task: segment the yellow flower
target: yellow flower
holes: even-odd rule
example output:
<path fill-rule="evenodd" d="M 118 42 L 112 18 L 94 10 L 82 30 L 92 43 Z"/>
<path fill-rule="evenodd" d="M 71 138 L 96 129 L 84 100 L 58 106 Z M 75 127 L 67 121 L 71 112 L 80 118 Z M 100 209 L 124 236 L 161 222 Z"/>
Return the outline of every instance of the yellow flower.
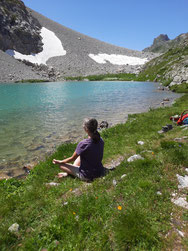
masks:
<path fill-rule="evenodd" d="M 152 155 L 154 155 L 154 152 L 152 152 Z"/>
<path fill-rule="evenodd" d="M 74 213 L 73 211 L 73 215 L 76 215 L 75 211 Z"/>
<path fill-rule="evenodd" d="M 117 206 L 118 210 L 122 210 L 122 206 L 118 206 L 118 208 Z"/>
<path fill-rule="evenodd" d="M 68 191 L 72 191 L 72 187 L 71 189 Z"/>

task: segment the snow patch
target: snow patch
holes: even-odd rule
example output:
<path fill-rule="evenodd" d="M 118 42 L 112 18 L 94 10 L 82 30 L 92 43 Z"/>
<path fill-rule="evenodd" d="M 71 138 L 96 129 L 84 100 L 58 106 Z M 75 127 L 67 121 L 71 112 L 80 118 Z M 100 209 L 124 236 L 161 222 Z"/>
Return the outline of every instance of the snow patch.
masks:
<path fill-rule="evenodd" d="M 89 57 L 93 59 L 95 61 L 100 64 L 104 64 L 108 62 L 107 61 L 111 63 L 111 64 L 118 65 L 140 65 L 144 64 L 149 60 L 146 58 L 142 58 L 130 56 L 123 55 L 111 54 L 104 54 L 100 53 L 96 55 L 92 54 L 89 54 Z"/>
<path fill-rule="evenodd" d="M 66 55 L 66 52 L 63 47 L 61 42 L 57 36 L 56 37 L 55 33 L 49 30 L 44 27 L 42 27 L 40 35 L 41 35 L 42 39 L 43 47 L 43 51 L 37 54 L 25 55 L 18 52 L 14 50 L 8 50 L 5 52 L 16 59 L 25 60 L 26 60 L 32 63 L 37 64 L 46 64 L 47 60 L 53 57 L 58 56 L 62 56 Z"/>

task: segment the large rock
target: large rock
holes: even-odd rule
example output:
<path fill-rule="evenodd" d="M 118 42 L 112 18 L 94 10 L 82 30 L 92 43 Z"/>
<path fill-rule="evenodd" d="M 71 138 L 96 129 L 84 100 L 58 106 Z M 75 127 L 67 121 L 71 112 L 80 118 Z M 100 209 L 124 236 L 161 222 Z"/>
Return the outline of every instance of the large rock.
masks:
<path fill-rule="evenodd" d="M 40 33 L 41 26 L 37 19 L 33 17 L 27 10 L 23 2 L 19 0 L 1 0 L 0 11 L 0 49 L 4 51 L 11 49 L 15 50 L 23 54 L 27 54 L 36 53 L 40 52 L 42 49 L 42 45 Z"/>

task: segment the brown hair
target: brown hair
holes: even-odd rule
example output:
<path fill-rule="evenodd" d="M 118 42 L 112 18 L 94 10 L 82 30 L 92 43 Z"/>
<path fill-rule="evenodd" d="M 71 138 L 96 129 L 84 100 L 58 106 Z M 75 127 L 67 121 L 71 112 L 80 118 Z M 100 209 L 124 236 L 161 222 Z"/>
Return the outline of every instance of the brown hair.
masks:
<path fill-rule="evenodd" d="M 98 143 L 100 140 L 100 135 L 98 131 L 97 132 L 98 124 L 98 123 L 96 119 L 92 118 L 91 119 L 87 118 L 85 119 L 84 120 L 84 125 L 83 123 L 84 128 L 86 128 L 91 134 L 91 138 L 93 139 L 94 143 Z"/>

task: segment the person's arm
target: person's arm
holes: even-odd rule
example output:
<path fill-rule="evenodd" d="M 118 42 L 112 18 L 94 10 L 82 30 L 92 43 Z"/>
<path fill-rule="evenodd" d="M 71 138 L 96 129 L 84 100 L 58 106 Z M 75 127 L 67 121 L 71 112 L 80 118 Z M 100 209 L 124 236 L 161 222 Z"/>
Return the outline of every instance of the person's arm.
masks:
<path fill-rule="evenodd" d="M 53 159 L 53 164 L 60 164 L 69 163 L 75 161 L 79 155 L 75 152 L 74 152 L 72 156 L 63 160 L 59 160 Z"/>

